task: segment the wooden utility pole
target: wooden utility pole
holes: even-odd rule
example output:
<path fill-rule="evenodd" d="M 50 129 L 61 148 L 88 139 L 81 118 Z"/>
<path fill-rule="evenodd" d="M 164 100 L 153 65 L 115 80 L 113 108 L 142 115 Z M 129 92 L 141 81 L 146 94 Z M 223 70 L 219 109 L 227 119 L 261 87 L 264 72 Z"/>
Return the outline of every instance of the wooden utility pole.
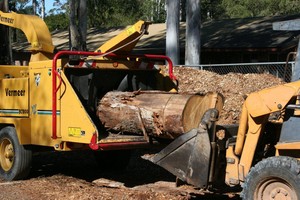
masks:
<path fill-rule="evenodd" d="M 300 19 L 296 19 L 294 20 L 290 20 L 278 22 L 273 23 L 273 30 L 277 30 L 292 31 L 299 31 L 300 29 Z M 295 66 L 293 71 L 292 73 L 292 77 L 291 81 L 295 81 L 300 80 L 300 37 L 299 39 L 297 51 L 295 62 Z"/>
<path fill-rule="evenodd" d="M 179 35 L 179 30 L 180 4 L 180 0 L 167 0 L 167 21 L 166 40 L 166 55 L 170 57 L 174 65 L 178 65 L 180 62 L 180 54 Z"/>
<path fill-rule="evenodd" d="M 200 0 L 186 0 L 186 38 L 185 59 L 185 65 L 200 65 L 200 52 L 201 48 L 200 33 L 201 22 L 200 15 Z"/>

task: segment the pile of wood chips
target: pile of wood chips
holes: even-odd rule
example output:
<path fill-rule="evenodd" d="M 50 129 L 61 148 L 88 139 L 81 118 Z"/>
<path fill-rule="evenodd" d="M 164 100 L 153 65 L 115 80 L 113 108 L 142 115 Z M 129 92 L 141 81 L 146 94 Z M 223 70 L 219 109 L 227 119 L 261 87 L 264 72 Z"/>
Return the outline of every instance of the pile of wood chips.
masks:
<path fill-rule="evenodd" d="M 238 122 L 245 96 L 253 92 L 266 88 L 285 83 L 285 82 L 278 78 L 277 78 L 270 74 L 249 74 L 231 73 L 224 75 L 220 75 L 216 73 L 208 71 L 195 69 L 186 67 L 176 67 L 174 70 L 174 74 L 179 82 L 179 93 L 205 93 L 210 91 L 214 92 L 218 92 L 222 94 L 225 98 L 224 107 L 220 114 L 219 124 L 233 124 Z"/>

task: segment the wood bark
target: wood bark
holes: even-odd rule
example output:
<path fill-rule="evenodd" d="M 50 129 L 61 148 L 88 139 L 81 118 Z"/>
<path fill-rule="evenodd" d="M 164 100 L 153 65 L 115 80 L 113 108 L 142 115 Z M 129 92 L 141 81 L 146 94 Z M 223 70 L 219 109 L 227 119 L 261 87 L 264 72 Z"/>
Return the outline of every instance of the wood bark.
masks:
<path fill-rule="evenodd" d="M 10 31 L 9 27 L 2 25 L 0 25 L 0 33 L 2 37 L 0 39 L 0 64 L 13 64 L 12 57 L 12 47 L 11 43 L 12 43 L 10 35 Z M 9 9 L 8 0 L 5 0 L 0 2 L 0 10 L 4 12 L 9 12 Z"/>
<path fill-rule="evenodd" d="M 41 0 L 40 4 L 41 2 L 41 17 L 44 21 L 45 17 L 45 0 Z"/>
<path fill-rule="evenodd" d="M 108 92 L 101 100 L 99 103 L 97 114 L 104 127 L 109 131 L 120 133 L 127 133 L 173 139 L 186 132 L 198 126 L 205 111 L 210 108 L 215 107 L 217 99 L 216 94 L 210 93 L 204 96 L 202 95 L 182 94 L 153 92 L 143 92 L 139 93 L 131 92 Z"/>
<path fill-rule="evenodd" d="M 200 26 L 201 22 L 200 15 L 200 0 L 186 0 L 186 38 L 185 65 L 200 65 L 200 51 L 201 47 L 200 34 Z"/>
<path fill-rule="evenodd" d="M 37 7 L 37 1 L 36 0 L 32 0 L 33 16 L 34 15 L 36 15 Z"/>
<path fill-rule="evenodd" d="M 170 57 L 174 65 L 179 65 L 180 63 L 180 53 L 179 34 L 179 21 L 180 13 L 179 15 L 180 7 L 180 0 L 167 0 L 167 17 L 166 44 L 166 55 Z"/>
<path fill-rule="evenodd" d="M 81 50 L 85 51 L 86 49 L 86 45 L 87 25 L 87 2 L 84 0 L 77 1 L 73 0 L 70 0 L 69 2 L 70 12 L 70 16 L 69 14 L 70 20 L 70 28 L 69 26 L 70 34 L 70 49 L 75 50 Z"/>
<path fill-rule="evenodd" d="M 86 45 L 87 29 L 87 1 L 85 0 L 80 0 L 79 8 L 78 13 L 78 23 L 79 31 L 81 39 L 81 50 L 86 51 L 87 49 Z"/>

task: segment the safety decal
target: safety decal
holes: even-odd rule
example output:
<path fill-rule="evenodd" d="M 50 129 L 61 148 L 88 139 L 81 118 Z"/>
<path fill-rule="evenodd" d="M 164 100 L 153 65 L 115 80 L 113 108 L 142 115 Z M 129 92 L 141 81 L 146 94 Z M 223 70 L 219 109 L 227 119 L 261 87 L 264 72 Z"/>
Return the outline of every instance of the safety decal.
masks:
<path fill-rule="evenodd" d="M 36 114 L 37 110 L 36 106 L 37 108 L 37 105 L 35 104 L 31 106 L 32 112 L 32 114 Z"/>
<path fill-rule="evenodd" d="M 39 73 L 34 73 L 35 78 L 35 82 L 36 86 L 39 86 L 39 84 L 41 80 L 41 74 Z"/>
<path fill-rule="evenodd" d="M 68 135 L 74 137 L 80 137 L 85 135 L 85 131 L 82 131 L 81 128 L 77 127 L 68 127 Z"/>

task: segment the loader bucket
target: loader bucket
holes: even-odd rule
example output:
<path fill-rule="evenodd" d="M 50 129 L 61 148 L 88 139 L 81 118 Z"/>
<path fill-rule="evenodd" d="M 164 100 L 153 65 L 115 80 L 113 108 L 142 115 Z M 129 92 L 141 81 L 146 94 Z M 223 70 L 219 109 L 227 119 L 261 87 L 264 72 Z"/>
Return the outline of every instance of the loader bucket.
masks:
<path fill-rule="evenodd" d="M 193 129 L 177 138 L 170 144 L 160 152 L 148 160 L 164 168 L 183 181 L 200 188 L 206 188 L 208 181 L 210 165 L 211 155 L 212 150 L 209 136 L 207 126 L 210 123 L 205 116 L 202 119 L 201 123 L 197 129 Z M 206 113 L 211 114 L 210 110 Z"/>

